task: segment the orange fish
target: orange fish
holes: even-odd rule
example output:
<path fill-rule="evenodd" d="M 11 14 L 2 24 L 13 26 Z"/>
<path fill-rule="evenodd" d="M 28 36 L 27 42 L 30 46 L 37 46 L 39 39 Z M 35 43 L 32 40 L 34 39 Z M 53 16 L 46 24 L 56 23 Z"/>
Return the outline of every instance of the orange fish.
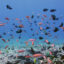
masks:
<path fill-rule="evenodd" d="M 63 29 L 64 31 L 64 27 L 60 27 Z"/>
<path fill-rule="evenodd" d="M 53 62 L 49 59 L 51 58 L 47 58 L 48 63 L 52 64 L 51 63 Z"/>
<path fill-rule="evenodd" d="M 47 43 L 49 43 L 49 41 L 47 40 L 44 41 Z"/>
<path fill-rule="evenodd" d="M 28 56 L 24 56 L 27 58 L 31 58 L 31 56 L 27 55 Z"/>
<path fill-rule="evenodd" d="M 6 41 L 3 37 L 2 40 L 3 42 L 7 42 Z"/>
<path fill-rule="evenodd" d="M 7 23 L 3 23 L 1 24 L 0 25 L 1 26 L 3 26 Z"/>
<path fill-rule="evenodd" d="M 25 50 L 18 50 L 19 53 L 25 52 Z"/>
<path fill-rule="evenodd" d="M 41 54 L 34 54 L 33 57 L 41 57 L 43 55 Z"/>
<path fill-rule="evenodd" d="M 25 42 L 27 46 L 28 44 L 27 40 L 26 42 Z"/>
<path fill-rule="evenodd" d="M 53 52 L 49 51 L 50 55 L 52 55 L 52 53 Z"/>
<path fill-rule="evenodd" d="M 17 17 L 16 20 L 19 20 Z"/>
<path fill-rule="evenodd" d="M 40 25 L 42 25 L 42 22 L 37 23 Z"/>
<path fill-rule="evenodd" d="M 43 56 L 44 59 L 46 59 L 46 56 Z"/>
<path fill-rule="evenodd" d="M 31 18 L 29 17 L 31 16 L 26 16 L 27 19 Z"/>
<path fill-rule="evenodd" d="M 29 39 L 29 41 L 35 41 L 35 39 Z"/>
<path fill-rule="evenodd" d="M 34 45 L 34 42 L 32 40 L 32 45 Z"/>
<path fill-rule="evenodd" d="M 41 28 L 40 26 L 40 30 L 43 30 L 42 26 Z"/>
<path fill-rule="evenodd" d="M 2 54 L 1 50 L 0 53 L 1 54 Z"/>
<path fill-rule="evenodd" d="M 23 28 L 25 26 L 22 24 L 18 26 L 21 28 Z"/>
<path fill-rule="evenodd" d="M 8 48 L 8 44 L 5 48 L 6 50 Z"/>
<path fill-rule="evenodd" d="M 48 16 L 44 15 L 42 16 L 46 17 Z"/>
<path fill-rule="evenodd" d="M 9 18 L 7 17 L 8 18 L 4 18 L 9 21 Z"/>
<path fill-rule="evenodd" d="M 53 47 L 56 45 L 52 44 L 50 45 Z"/>

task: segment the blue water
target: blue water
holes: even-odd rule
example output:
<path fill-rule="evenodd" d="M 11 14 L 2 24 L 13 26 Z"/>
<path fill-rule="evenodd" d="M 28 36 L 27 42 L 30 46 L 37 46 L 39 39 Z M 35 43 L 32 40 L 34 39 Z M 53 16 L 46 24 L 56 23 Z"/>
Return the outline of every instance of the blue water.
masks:
<path fill-rule="evenodd" d="M 59 26 L 61 22 L 64 22 L 64 6 L 63 8 L 64 4 L 64 0 L 0 0 L 0 21 L 4 23 L 8 22 L 9 23 L 4 26 L 0 26 L 0 35 L 2 35 L 5 40 L 9 39 L 10 38 L 9 34 L 13 34 L 14 38 L 9 41 L 11 42 L 5 43 L 4 43 L 1 39 L 0 37 L 0 45 L 1 47 L 5 47 L 6 45 L 13 46 L 11 45 L 18 46 L 25 45 L 25 43 L 23 43 L 29 39 L 33 39 L 31 38 L 35 39 L 36 37 L 35 45 L 39 44 L 40 43 L 41 45 L 43 41 L 43 44 L 45 39 L 46 39 L 52 43 L 56 44 L 60 44 L 64 43 L 64 31 L 60 28 L 59 27 L 59 31 L 55 33 L 51 30 L 53 30 L 53 27 L 52 27 L 50 31 L 51 31 L 51 35 L 53 36 L 49 37 L 44 35 L 41 35 L 41 31 L 40 33 L 38 26 L 36 26 L 33 24 L 32 28 L 34 29 L 33 33 L 31 30 L 30 32 L 29 22 L 26 18 L 26 16 L 31 16 L 32 14 L 36 17 L 38 14 L 42 15 L 46 14 L 48 19 L 51 14 L 54 14 L 61 19 L 57 20 L 59 21 L 46 20 L 43 22 L 45 25 L 46 21 L 49 21 L 50 23 L 50 27 L 54 24 L 51 22 L 53 22 L 57 23 L 53 26 L 57 27 Z M 27 30 L 27 33 L 21 33 L 21 39 L 20 40 L 18 39 L 18 37 L 20 34 L 16 34 L 16 30 L 19 28 L 13 29 L 14 27 L 11 25 L 14 23 L 17 25 L 21 24 L 19 23 L 18 22 L 18 21 L 14 19 L 18 18 L 22 21 L 21 23 L 22 25 L 23 24 L 25 28 L 21 28 L 24 30 Z M 52 13 L 49 12 L 51 11 L 45 12 L 41 11 L 45 8 L 46 8 L 50 10 L 51 9 L 56 9 L 56 12 Z M 31 36 L 31 34 L 36 32 L 37 29 L 39 33 L 38 37 L 37 35 L 33 36 L 35 37 Z M 36 20 L 37 22 L 37 23 L 41 21 L 41 17 L 40 19 L 33 18 L 35 19 L 30 20 L 32 21 Z M 13 9 L 11 10 L 7 9 L 6 6 L 6 5 L 10 5 Z M 43 36 L 44 39 L 43 40 L 39 40 L 38 38 L 39 36 Z M 5 36 L 1 33 L 5 32 L 8 34 Z M 11 20 L 8 21 L 4 19 L 7 17 Z M 10 29 L 11 29 L 15 30 L 12 32 L 11 33 Z M 20 42 L 16 42 L 16 40 L 18 40 L 19 40 L 19 41 Z M 54 36 L 57 36 L 57 38 L 54 38 Z M 43 25 L 42 27 L 44 27 Z M 39 43 L 37 43 L 38 41 Z M 30 43 L 29 45 L 31 45 Z M 60 18 L 61 17 L 63 18 Z"/>

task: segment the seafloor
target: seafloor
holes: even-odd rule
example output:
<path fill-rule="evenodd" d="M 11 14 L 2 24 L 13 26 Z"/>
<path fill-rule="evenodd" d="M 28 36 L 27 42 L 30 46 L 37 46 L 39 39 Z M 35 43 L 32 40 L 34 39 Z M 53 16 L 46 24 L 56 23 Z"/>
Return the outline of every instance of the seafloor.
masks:
<path fill-rule="evenodd" d="M 64 64 L 64 45 L 58 46 L 60 45 L 53 45 L 55 46 L 51 45 L 39 45 L 37 46 L 25 46 L 18 48 L 13 47 L 11 48 L 1 49 L 0 54 L 0 64 Z"/>

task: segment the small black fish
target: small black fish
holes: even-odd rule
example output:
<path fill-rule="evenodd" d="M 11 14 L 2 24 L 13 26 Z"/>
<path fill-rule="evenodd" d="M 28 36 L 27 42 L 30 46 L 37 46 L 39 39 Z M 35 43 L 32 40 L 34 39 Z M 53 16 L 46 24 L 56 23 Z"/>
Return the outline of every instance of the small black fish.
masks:
<path fill-rule="evenodd" d="M 3 34 L 4 35 L 6 35 L 5 31 Z"/>
<path fill-rule="evenodd" d="M 55 9 L 51 9 L 50 12 L 55 12 L 57 10 Z"/>
<path fill-rule="evenodd" d="M 49 10 L 46 8 L 42 10 L 45 12 Z"/>
<path fill-rule="evenodd" d="M 55 16 L 55 15 L 51 15 L 52 19 L 54 20 L 58 20 L 60 19 Z"/>
<path fill-rule="evenodd" d="M 1 34 L 0 37 L 1 38 L 2 38 Z"/>
<path fill-rule="evenodd" d="M 59 27 L 63 27 L 63 23 L 61 23 Z"/>
<path fill-rule="evenodd" d="M 32 34 L 32 36 L 35 36 L 35 34 Z"/>
<path fill-rule="evenodd" d="M 56 27 L 55 26 L 54 32 L 56 32 L 60 30 Z"/>
<path fill-rule="evenodd" d="M 44 38 L 40 36 L 39 39 L 42 40 Z"/>
<path fill-rule="evenodd" d="M 29 29 L 32 31 L 33 31 L 33 28 Z"/>
<path fill-rule="evenodd" d="M 45 33 L 45 35 L 48 35 L 48 33 Z"/>
<path fill-rule="evenodd" d="M 51 27 L 46 27 L 46 29 L 49 29 Z"/>
<path fill-rule="evenodd" d="M 33 20 L 34 16 L 34 15 L 32 15 L 31 17 Z"/>
<path fill-rule="evenodd" d="M 6 5 L 6 8 L 10 10 L 12 10 L 12 7 L 10 5 Z"/>
<path fill-rule="evenodd" d="M 20 39 L 21 39 L 21 36 L 17 37 Z"/>
<path fill-rule="evenodd" d="M 48 49 L 52 48 L 50 47 L 52 46 L 48 46 Z"/>
<path fill-rule="evenodd" d="M 16 26 L 15 24 L 15 28 L 18 28 L 17 24 Z"/>
<path fill-rule="evenodd" d="M 15 23 L 11 24 L 14 25 L 15 25 Z"/>
<path fill-rule="evenodd" d="M 56 16 L 55 15 L 51 15 L 52 19 L 55 20 L 56 20 Z"/>
<path fill-rule="evenodd" d="M 12 28 L 10 31 L 14 32 L 13 31 Z"/>
<path fill-rule="evenodd" d="M 17 33 L 21 33 L 23 31 L 20 29 L 15 32 Z"/>

